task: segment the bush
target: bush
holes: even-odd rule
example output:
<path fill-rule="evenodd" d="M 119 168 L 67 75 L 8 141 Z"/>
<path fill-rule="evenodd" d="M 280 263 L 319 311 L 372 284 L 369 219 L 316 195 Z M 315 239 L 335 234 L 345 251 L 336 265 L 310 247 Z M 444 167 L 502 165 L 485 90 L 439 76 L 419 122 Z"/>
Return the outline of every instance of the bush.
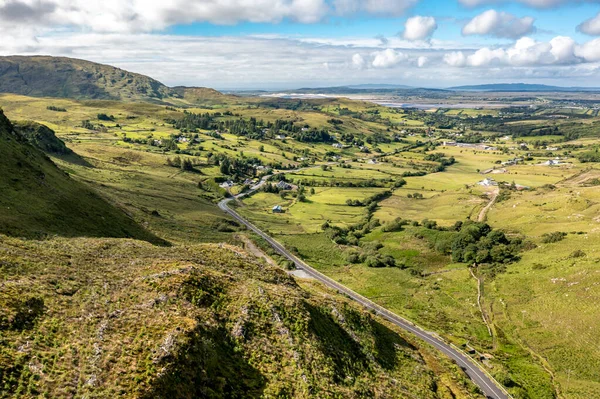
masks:
<path fill-rule="evenodd" d="M 67 109 L 66 109 L 62 107 L 51 106 L 47 106 L 47 110 L 53 111 L 56 112 L 67 112 Z"/>
<path fill-rule="evenodd" d="M 585 257 L 587 256 L 585 252 L 581 250 L 577 250 L 572 253 L 571 252 L 570 258 L 578 258 Z"/>
<path fill-rule="evenodd" d="M 359 254 L 355 252 L 351 252 L 346 255 L 346 260 L 348 263 L 355 264 L 361 263 L 361 258 Z"/>
<path fill-rule="evenodd" d="M 567 233 L 563 232 L 555 232 L 551 233 L 547 233 L 542 236 L 542 243 L 546 244 L 559 242 L 565 239 L 567 235 Z"/>
<path fill-rule="evenodd" d="M 100 113 L 97 115 L 97 119 L 99 120 L 106 121 L 114 121 L 115 117 L 111 115 L 110 116 L 104 113 Z"/>
<path fill-rule="evenodd" d="M 382 231 L 385 232 L 395 232 L 402 231 L 404 226 L 408 225 L 410 221 L 403 220 L 400 218 L 396 218 L 395 220 L 387 223 L 383 226 Z"/>

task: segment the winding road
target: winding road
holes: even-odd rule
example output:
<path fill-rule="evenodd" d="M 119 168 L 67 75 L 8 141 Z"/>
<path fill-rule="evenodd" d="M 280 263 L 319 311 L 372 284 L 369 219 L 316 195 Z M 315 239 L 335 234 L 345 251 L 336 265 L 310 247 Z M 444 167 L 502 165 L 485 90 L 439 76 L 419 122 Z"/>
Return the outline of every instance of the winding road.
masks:
<path fill-rule="evenodd" d="M 297 268 L 302 270 L 312 277 L 328 287 L 346 295 L 366 308 L 373 311 L 393 324 L 413 334 L 434 347 L 455 361 L 481 390 L 486 397 L 492 399 L 507 399 L 512 398 L 500 384 L 496 382 L 492 376 L 484 370 L 482 366 L 457 347 L 444 341 L 435 333 L 424 330 L 413 323 L 393 313 L 326 276 L 310 266 L 287 250 L 285 247 L 248 221 L 228 206 L 231 201 L 236 200 L 253 193 L 265 185 L 270 176 L 264 176 L 261 181 L 246 192 L 231 198 L 225 199 L 218 203 L 219 208 L 266 240 L 275 250 L 295 264 Z"/>

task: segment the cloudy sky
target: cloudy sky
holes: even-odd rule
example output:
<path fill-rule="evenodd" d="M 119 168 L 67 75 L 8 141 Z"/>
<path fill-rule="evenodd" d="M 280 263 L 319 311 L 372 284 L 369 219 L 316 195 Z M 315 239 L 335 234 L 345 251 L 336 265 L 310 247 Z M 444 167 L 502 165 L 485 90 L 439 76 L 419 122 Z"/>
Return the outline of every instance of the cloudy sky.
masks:
<path fill-rule="evenodd" d="M 170 85 L 206 86 L 221 89 L 284 89 L 366 83 L 384 83 L 431 87 L 447 87 L 452 85 L 504 82 L 521 82 L 581 86 L 600 86 L 600 0 L 219 0 L 0 0 L 0 55 L 40 54 L 81 58 L 113 65 L 152 76 Z"/>

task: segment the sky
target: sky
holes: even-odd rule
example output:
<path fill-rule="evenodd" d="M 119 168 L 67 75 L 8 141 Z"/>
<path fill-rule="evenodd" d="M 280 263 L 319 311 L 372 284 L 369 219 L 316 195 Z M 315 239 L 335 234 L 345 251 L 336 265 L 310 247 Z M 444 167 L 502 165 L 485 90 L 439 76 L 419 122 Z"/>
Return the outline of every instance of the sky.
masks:
<path fill-rule="evenodd" d="M 600 0 L 217 0 L 0 0 L 0 55 L 47 55 L 72 57 L 108 64 L 150 76 L 168 85 L 204 86 L 223 90 L 258 89 L 271 90 L 363 84 L 392 84 L 440 88 L 469 84 L 520 82 L 564 86 L 600 87 Z"/>

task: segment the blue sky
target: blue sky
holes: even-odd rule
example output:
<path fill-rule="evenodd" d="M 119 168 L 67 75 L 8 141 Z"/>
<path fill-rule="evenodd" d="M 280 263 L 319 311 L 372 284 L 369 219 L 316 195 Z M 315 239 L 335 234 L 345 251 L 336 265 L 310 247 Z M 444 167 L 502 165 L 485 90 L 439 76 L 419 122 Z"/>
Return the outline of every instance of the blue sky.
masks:
<path fill-rule="evenodd" d="M 565 35 L 581 40 L 590 39 L 577 31 L 576 27 L 584 20 L 600 12 L 600 4 L 580 4 L 548 9 L 536 9 L 516 3 L 486 5 L 473 8 L 460 5 L 457 1 L 433 0 L 424 0 L 408 11 L 405 16 L 387 18 L 365 14 L 360 16 L 340 17 L 333 17 L 321 22 L 312 24 L 303 24 L 288 20 L 276 24 L 254 23 L 243 22 L 235 25 L 217 25 L 209 23 L 195 23 L 170 27 L 167 32 L 184 35 L 233 35 L 240 36 L 260 34 L 271 34 L 332 37 L 394 36 L 403 29 L 403 25 L 408 17 L 418 15 L 433 16 L 441 21 L 436 35 L 450 40 L 474 41 L 461 36 L 462 24 L 483 11 L 490 9 L 502 10 L 520 16 L 530 15 L 536 18 L 536 25 L 540 31 L 533 36 L 543 39 L 551 38 L 558 35 Z"/>
<path fill-rule="evenodd" d="M 219 89 L 279 89 L 365 83 L 392 83 L 432 87 L 495 82 L 524 82 L 563 85 L 600 86 L 600 0 L 213 0 L 104 0 L 100 2 L 85 0 L 0 0 L 0 54 L 45 54 L 75 57 L 114 65 L 152 76 L 171 85 L 209 86 Z"/>

